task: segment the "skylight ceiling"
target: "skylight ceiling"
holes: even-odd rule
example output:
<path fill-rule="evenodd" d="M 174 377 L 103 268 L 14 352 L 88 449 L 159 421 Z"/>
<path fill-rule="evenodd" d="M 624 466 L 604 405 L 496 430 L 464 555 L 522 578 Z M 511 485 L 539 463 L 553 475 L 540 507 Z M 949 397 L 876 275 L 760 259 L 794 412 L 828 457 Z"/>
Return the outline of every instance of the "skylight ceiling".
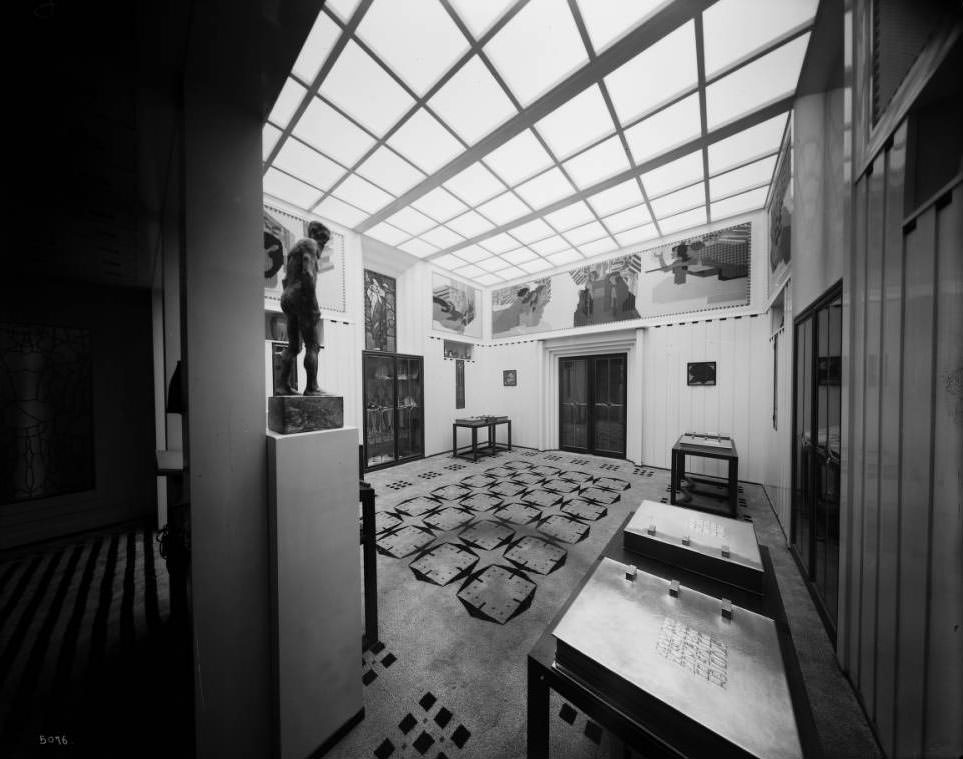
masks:
<path fill-rule="evenodd" d="M 646 0 L 329 0 L 324 6 L 264 127 L 264 192 L 490 287 L 763 207 L 805 52 L 818 0 L 730 0 L 682 2 Z"/>

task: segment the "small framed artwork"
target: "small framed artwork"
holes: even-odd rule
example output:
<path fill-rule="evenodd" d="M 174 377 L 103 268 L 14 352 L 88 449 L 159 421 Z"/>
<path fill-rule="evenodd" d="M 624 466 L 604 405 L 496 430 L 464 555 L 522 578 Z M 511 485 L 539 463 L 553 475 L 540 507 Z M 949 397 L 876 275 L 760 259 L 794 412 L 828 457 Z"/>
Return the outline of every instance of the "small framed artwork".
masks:
<path fill-rule="evenodd" d="M 689 362 L 687 365 L 687 385 L 692 386 L 716 386 L 716 362 Z"/>
<path fill-rule="evenodd" d="M 503 385 L 507 387 L 512 387 L 517 386 L 517 370 L 503 370 Z"/>

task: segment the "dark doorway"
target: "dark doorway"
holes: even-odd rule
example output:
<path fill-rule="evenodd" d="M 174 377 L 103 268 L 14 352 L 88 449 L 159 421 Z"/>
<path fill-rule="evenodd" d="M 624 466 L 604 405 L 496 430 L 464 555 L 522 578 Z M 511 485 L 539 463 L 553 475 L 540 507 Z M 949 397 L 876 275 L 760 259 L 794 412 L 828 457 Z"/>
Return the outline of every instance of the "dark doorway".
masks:
<path fill-rule="evenodd" d="M 607 355 L 563 358 L 559 358 L 559 447 L 563 450 L 621 458 L 626 456 L 626 379 L 627 367 L 626 354 Z"/>

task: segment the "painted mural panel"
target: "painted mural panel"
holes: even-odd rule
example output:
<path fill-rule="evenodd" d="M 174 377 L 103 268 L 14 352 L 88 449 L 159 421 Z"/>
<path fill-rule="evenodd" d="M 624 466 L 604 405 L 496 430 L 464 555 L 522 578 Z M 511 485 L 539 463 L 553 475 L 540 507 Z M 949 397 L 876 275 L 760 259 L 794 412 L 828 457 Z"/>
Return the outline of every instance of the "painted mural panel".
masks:
<path fill-rule="evenodd" d="M 791 260 L 791 228 L 793 208 L 791 132 L 791 128 L 786 132 L 779 156 L 769 205 L 767 209 L 769 217 L 769 282 L 768 293 L 771 298 L 788 277 Z"/>
<path fill-rule="evenodd" d="M 456 333 L 472 337 L 481 338 L 480 293 L 478 289 L 434 272 L 432 294 L 432 325 L 434 329 Z"/>
<path fill-rule="evenodd" d="M 396 352 L 396 279 L 368 270 L 364 270 L 364 298 L 365 350 Z"/>

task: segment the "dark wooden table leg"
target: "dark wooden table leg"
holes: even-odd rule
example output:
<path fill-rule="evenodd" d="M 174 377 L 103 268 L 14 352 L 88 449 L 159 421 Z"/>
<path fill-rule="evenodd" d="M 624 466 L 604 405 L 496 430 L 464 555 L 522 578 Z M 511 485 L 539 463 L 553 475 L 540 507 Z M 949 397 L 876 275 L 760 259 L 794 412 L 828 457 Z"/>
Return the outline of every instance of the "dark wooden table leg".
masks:
<path fill-rule="evenodd" d="M 738 460 L 734 458 L 729 459 L 728 476 L 729 502 L 730 512 L 732 517 L 737 517 L 738 491 Z"/>
<path fill-rule="evenodd" d="M 378 602 L 377 593 L 377 568 L 375 538 L 376 529 L 375 510 L 375 491 L 369 486 L 365 486 L 360 489 L 362 508 L 363 572 L 364 599 L 365 615 L 365 644 L 369 647 L 375 645 L 379 640 Z"/>
<path fill-rule="evenodd" d="M 549 749 L 549 714 L 550 700 L 549 687 L 545 680 L 540 667 L 530 656 L 528 662 L 527 689 L 527 759 L 548 759 Z"/>
<path fill-rule="evenodd" d="M 472 446 L 473 462 L 477 463 L 478 458 L 477 451 L 477 429 L 479 428 L 472 426 Z"/>
<path fill-rule="evenodd" d="M 495 427 L 494 423 L 489 425 L 488 426 L 488 448 L 494 453 L 496 442 L 495 431 Z"/>
<path fill-rule="evenodd" d="M 672 451 L 671 458 L 670 481 L 670 494 L 669 503 L 674 505 L 676 502 L 676 492 L 678 485 L 679 452 Z"/>
<path fill-rule="evenodd" d="M 512 424 L 510 420 L 507 423 L 507 428 L 508 440 L 507 438 L 508 446 L 508 450 L 511 451 L 512 449 Z"/>
<path fill-rule="evenodd" d="M 457 444 L 457 425 L 453 423 L 452 428 L 452 457 L 456 457 L 458 453 Z"/>

